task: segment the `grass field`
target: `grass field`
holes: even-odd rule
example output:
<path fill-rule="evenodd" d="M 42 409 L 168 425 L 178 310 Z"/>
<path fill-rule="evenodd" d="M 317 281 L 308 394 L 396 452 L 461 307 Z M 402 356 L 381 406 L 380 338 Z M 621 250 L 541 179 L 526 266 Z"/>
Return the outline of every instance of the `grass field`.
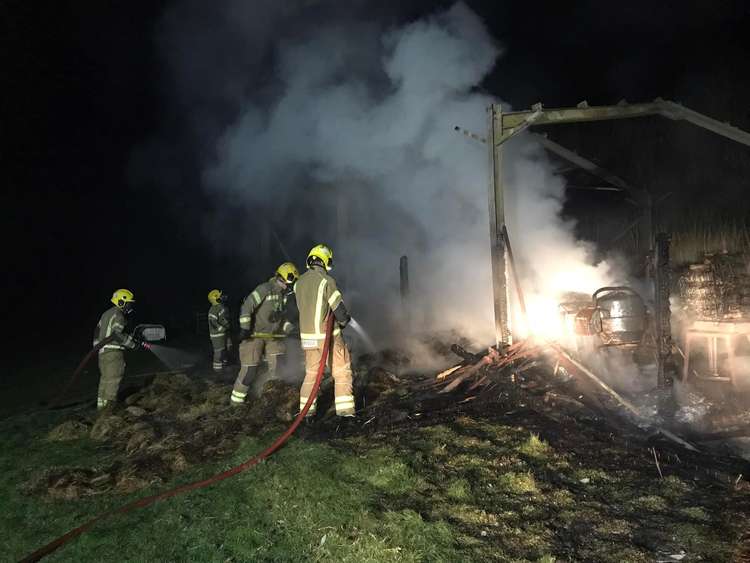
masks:
<path fill-rule="evenodd" d="M 597 423 L 553 421 L 519 404 L 492 403 L 457 415 L 428 417 L 370 432 L 371 425 L 347 435 L 306 433 L 295 437 L 266 463 L 221 483 L 104 521 L 48 558 L 52 561 L 184 561 L 207 562 L 280 561 L 424 562 L 439 561 L 532 561 L 650 562 L 676 556 L 685 561 L 731 561 L 750 514 L 750 494 L 693 474 L 691 466 L 662 460 L 662 479 L 647 446 L 631 443 Z M 50 412 L 29 404 L 29 387 L 49 398 L 49 373 L 61 384 L 74 362 L 18 373 L 26 385 L 7 388 L 0 400 L 0 508 L 0 561 L 16 561 L 92 516 L 138 498 L 217 473 L 245 460 L 274 439 L 285 426 L 274 421 L 256 435 L 244 435 L 234 453 L 193 466 L 162 483 L 129 495 L 110 491 L 69 500 L 55 500 L 33 485 L 52 468 L 104 468 L 122 459 L 109 443 L 84 438 L 60 443 L 46 438 L 51 428 L 78 415 L 93 416 L 88 406 Z M 95 370 L 86 374 L 74 391 L 84 396 L 91 395 L 96 382 Z M 145 357 L 133 360 L 134 372 L 149 369 Z"/>
<path fill-rule="evenodd" d="M 645 454 L 637 456 L 602 436 L 561 438 L 558 444 L 545 441 L 522 425 L 464 415 L 453 420 L 397 432 L 320 441 L 295 438 L 269 461 L 228 481 L 104 522 L 51 557 L 50 561 L 502 561 L 653 561 L 661 554 L 690 554 L 684 561 L 729 561 L 743 524 L 747 498 L 733 499 L 730 490 L 669 473 L 661 480 Z M 111 452 L 88 438 L 71 442 L 46 442 L 46 431 L 65 418 L 64 413 L 14 417 L 0 423 L 4 443 L 0 456 L 0 552 L 3 560 L 14 561 L 91 516 L 157 489 L 133 495 L 102 495 L 71 501 L 52 501 L 25 488 L 44 467 L 106 464 Z M 191 469 L 169 485 L 204 477 L 240 462 L 268 443 L 279 429 L 274 427 L 257 437 L 248 436 L 231 457 Z"/>

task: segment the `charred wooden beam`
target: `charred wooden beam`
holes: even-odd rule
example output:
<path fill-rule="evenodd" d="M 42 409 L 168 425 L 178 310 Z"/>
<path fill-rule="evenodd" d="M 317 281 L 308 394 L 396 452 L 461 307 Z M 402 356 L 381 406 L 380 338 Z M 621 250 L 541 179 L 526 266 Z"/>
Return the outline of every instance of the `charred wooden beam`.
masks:
<path fill-rule="evenodd" d="M 669 299 L 670 289 L 670 244 L 671 236 L 666 233 L 659 233 L 656 238 L 655 267 L 654 283 L 655 287 L 655 323 L 657 350 L 657 379 L 659 388 L 668 388 L 673 386 L 673 365 L 671 361 L 672 353 L 671 324 L 671 315 Z"/>

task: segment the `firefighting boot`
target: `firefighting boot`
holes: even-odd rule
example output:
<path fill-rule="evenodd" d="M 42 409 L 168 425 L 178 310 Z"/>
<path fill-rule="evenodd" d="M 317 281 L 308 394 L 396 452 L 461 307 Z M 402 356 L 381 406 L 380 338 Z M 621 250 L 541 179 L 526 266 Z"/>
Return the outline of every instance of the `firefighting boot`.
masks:
<path fill-rule="evenodd" d="M 250 387 L 257 374 L 258 366 L 243 366 L 240 371 L 236 380 L 231 394 L 230 403 L 233 406 L 240 406 L 244 403 Z"/>

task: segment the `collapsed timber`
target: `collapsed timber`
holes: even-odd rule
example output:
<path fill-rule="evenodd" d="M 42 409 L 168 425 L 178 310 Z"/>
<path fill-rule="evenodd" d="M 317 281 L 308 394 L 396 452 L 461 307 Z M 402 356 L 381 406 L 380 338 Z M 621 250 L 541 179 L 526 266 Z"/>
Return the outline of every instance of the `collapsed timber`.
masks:
<path fill-rule="evenodd" d="M 688 426 L 658 415 L 651 403 L 639 406 L 619 393 L 591 370 L 555 343 L 531 339 L 498 349 L 492 347 L 484 354 L 473 354 L 456 345 L 452 349 L 464 361 L 420 383 L 421 397 L 429 402 L 450 403 L 455 409 L 466 410 L 471 403 L 476 409 L 493 402 L 501 413 L 504 405 L 511 409 L 504 414 L 511 417 L 523 408 L 542 418 L 561 424 L 591 424 L 619 436 L 627 446 L 649 452 L 661 474 L 663 463 L 694 471 L 696 479 L 699 475 L 736 487 L 749 488 L 750 464 L 730 453 L 720 441 L 726 437 L 750 435 L 750 426 L 732 427 L 727 431 L 698 433 Z M 657 391 L 656 402 L 669 402 L 670 397 Z M 664 462 L 659 456 L 657 448 L 663 450 Z"/>

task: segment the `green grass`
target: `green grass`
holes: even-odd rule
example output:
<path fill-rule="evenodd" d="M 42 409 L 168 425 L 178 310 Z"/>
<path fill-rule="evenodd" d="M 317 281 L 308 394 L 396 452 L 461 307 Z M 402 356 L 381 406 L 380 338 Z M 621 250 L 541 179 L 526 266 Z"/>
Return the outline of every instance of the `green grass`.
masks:
<path fill-rule="evenodd" d="M 426 522 L 418 512 L 406 508 L 374 509 L 384 499 L 420 488 L 419 479 L 386 448 L 379 448 L 367 455 L 351 455 L 330 446 L 294 440 L 271 460 L 244 474 L 202 490 L 106 521 L 62 549 L 53 561 L 145 561 L 168 560 L 195 561 L 403 561 L 450 560 L 454 552 L 452 531 L 445 522 Z M 1 529 L 0 551 L 14 560 L 95 514 L 137 497 L 110 496 L 54 503 L 22 492 L 19 487 L 40 466 L 88 463 L 94 465 L 107 455 L 86 440 L 57 444 L 42 443 L 40 435 L 18 434 L 0 455 Z M 231 459 L 181 475 L 180 483 L 227 468 L 245 459 L 265 445 L 272 436 L 246 439 Z"/>
<path fill-rule="evenodd" d="M 633 452 L 610 447 L 602 462 L 596 442 L 589 448 L 591 455 L 562 450 L 555 441 L 544 441 L 526 428 L 463 416 L 453 422 L 377 436 L 358 436 L 321 443 L 295 439 L 262 465 L 218 484 L 104 522 L 60 550 L 49 561 L 349 561 L 353 562 L 492 561 L 654 561 L 658 550 L 688 551 L 695 560 L 729 560 L 743 515 L 726 493 L 672 474 L 659 480 L 650 464 L 633 463 Z M 171 483 L 132 495 L 104 495 L 71 501 L 51 501 L 40 495 L 24 492 L 24 484 L 49 466 L 95 466 L 113 461 L 109 449 L 86 439 L 57 443 L 45 441 L 48 430 L 65 418 L 63 413 L 31 417 L 18 416 L 0 423 L 3 447 L 0 452 L 0 560 L 14 561 L 96 514 L 139 497 L 221 471 L 248 458 L 272 440 L 279 428 L 269 428 L 263 436 L 247 436 L 231 457 L 188 470 Z"/>
<path fill-rule="evenodd" d="M 546 459 L 550 452 L 550 448 L 548 444 L 539 438 L 537 434 L 532 433 L 530 436 L 518 449 L 520 453 L 537 460 L 541 460 Z"/>

